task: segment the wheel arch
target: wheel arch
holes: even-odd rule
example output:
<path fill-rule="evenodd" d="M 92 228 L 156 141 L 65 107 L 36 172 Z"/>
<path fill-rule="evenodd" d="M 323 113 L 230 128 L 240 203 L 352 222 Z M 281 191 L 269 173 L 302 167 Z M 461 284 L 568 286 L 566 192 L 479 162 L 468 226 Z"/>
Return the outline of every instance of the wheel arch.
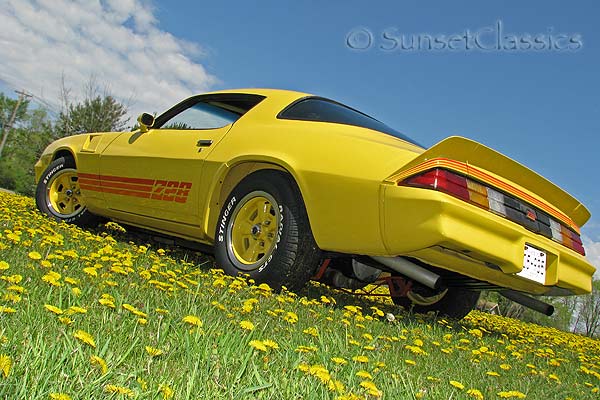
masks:
<path fill-rule="evenodd" d="M 222 205 L 233 190 L 245 177 L 257 171 L 266 170 L 280 171 L 286 174 L 296 186 L 304 203 L 310 225 L 312 226 L 311 221 L 310 214 L 306 206 L 304 192 L 297 175 L 292 167 L 281 160 L 263 159 L 243 159 L 224 164 L 214 180 L 210 193 L 207 199 L 208 204 L 204 220 L 205 224 L 204 228 L 207 236 L 214 241 L 214 234 L 218 218 Z"/>
<path fill-rule="evenodd" d="M 52 157 L 51 161 L 55 161 L 57 159 L 61 157 L 69 158 L 73 159 L 76 165 L 77 165 L 77 159 L 75 155 L 75 152 L 72 151 L 72 149 L 67 147 L 68 148 L 60 148 L 55 151 Z"/>

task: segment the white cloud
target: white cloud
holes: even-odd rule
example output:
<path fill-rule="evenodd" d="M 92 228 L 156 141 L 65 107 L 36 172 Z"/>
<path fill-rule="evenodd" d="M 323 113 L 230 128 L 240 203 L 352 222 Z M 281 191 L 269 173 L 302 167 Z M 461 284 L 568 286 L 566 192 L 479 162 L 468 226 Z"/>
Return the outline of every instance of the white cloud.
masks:
<path fill-rule="evenodd" d="M 75 98 L 83 98 L 85 84 L 93 76 L 98 84 L 107 85 L 110 92 L 118 99 L 130 104 L 130 112 L 133 116 L 142 111 L 160 112 L 191 94 L 206 91 L 218 81 L 194 58 L 203 54 L 199 45 L 178 38 L 165 31 L 160 30 L 151 5 L 141 0 L 6 0 L 0 3 L 0 79 L 15 89 L 24 89 L 58 106 L 60 95 L 61 77 L 65 77 L 66 84 Z"/>
<path fill-rule="evenodd" d="M 596 279 L 600 278 L 600 241 L 594 241 L 589 237 L 583 234 L 582 240 L 586 253 L 586 257 L 590 263 L 596 267 L 597 269 L 595 276 Z"/>

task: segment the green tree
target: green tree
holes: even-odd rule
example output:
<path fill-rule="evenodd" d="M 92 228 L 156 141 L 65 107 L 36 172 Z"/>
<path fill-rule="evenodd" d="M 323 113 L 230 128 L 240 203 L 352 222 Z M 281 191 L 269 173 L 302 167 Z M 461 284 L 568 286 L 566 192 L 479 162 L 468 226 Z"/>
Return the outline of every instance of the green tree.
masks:
<path fill-rule="evenodd" d="M 6 142 L 0 161 L 0 186 L 27 195 L 33 195 L 35 191 L 33 166 L 44 148 L 54 139 L 52 123 L 45 109 L 30 107 L 30 102 L 24 101 L 17 111 L 16 116 Z M 16 104 L 16 100 L 10 99 L 0 92 L 0 124 L 6 125 Z"/>
<path fill-rule="evenodd" d="M 96 95 L 95 97 L 87 98 L 80 103 L 72 104 L 68 104 L 60 114 L 56 123 L 56 134 L 60 137 L 83 133 L 94 132 L 122 131 L 126 129 L 128 120 L 126 117 L 128 111 L 126 106 L 116 100 L 110 95 Z"/>

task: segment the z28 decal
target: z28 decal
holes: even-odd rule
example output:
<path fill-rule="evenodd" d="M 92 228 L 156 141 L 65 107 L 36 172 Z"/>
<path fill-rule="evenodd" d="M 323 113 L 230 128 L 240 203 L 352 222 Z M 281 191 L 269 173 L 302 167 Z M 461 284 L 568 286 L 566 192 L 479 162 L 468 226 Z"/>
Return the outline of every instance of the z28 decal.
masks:
<path fill-rule="evenodd" d="M 192 182 L 187 182 L 149 179 L 111 176 L 80 173 L 78 175 L 80 188 L 84 190 L 89 190 L 150 199 L 171 202 L 186 203 L 190 191 L 192 187 Z"/>

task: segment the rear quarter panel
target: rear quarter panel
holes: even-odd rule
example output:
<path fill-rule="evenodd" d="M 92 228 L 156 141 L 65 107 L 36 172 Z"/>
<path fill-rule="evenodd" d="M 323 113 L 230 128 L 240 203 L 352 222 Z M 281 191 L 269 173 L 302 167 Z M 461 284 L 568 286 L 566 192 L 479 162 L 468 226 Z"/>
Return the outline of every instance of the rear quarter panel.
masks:
<path fill-rule="evenodd" d="M 382 181 L 420 153 L 422 149 L 396 138 L 354 126 L 308 121 L 282 120 L 274 118 L 282 108 L 273 107 L 271 111 L 253 114 L 239 120 L 208 157 L 203 176 L 214 176 L 221 180 L 225 171 L 217 172 L 224 165 L 226 170 L 244 162 L 259 161 L 282 167 L 292 175 L 299 186 L 307 211 L 315 240 L 321 249 L 349 253 L 386 254 L 381 232 L 380 213 L 380 187 Z M 214 237 L 214 223 L 207 226 L 207 235 Z M 215 213 L 221 207 L 213 202 L 211 208 Z M 217 221 L 214 217 L 206 220 Z"/>

